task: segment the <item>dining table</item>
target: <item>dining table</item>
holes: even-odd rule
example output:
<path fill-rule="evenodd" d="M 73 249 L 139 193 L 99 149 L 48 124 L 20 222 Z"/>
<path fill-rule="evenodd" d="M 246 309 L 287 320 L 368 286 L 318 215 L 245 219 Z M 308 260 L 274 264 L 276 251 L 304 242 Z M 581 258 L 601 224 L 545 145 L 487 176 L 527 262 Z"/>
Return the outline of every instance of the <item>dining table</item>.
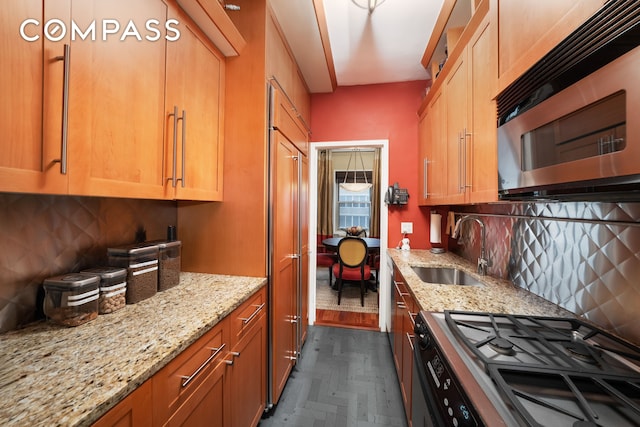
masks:
<path fill-rule="evenodd" d="M 368 253 L 370 257 L 377 253 L 379 253 L 380 249 L 380 238 L 360 237 L 360 239 L 364 240 L 367 245 Z M 333 252 L 337 252 L 337 248 L 340 241 L 345 238 L 344 236 L 342 237 L 333 237 L 322 240 L 322 244 L 326 247 L 327 251 Z M 369 282 L 367 286 L 370 289 L 377 292 L 378 270 L 376 270 L 374 274 L 376 278 L 373 282 Z M 334 284 L 334 289 L 337 289 Z"/>
<path fill-rule="evenodd" d="M 322 240 L 322 243 L 329 251 L 336 252 L 339 242 L 345 237 L 333 237 Z M 364 240 L 367 245 L 369 252 L 375 252 L 380 250 L 380 239 L 378 238 L 363 237 L 360 239 Z"/>

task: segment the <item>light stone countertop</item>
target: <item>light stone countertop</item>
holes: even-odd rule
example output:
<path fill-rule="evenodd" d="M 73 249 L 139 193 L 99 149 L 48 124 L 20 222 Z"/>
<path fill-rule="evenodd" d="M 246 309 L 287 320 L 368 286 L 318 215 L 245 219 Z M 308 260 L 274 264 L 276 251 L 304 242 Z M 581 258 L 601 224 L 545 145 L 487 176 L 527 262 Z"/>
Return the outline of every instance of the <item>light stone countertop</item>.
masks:
<path fill-rule="evenodd" d="M 446 310 L 451 310 L 548 316 L 575 317 L 574 314 L 524 289 L 515 286 L 510 281 L 499 279 L 489 276 L 482 276 L 476 273 L 476 265 L 452 253 L 434 254 L 427 250 L 416 250 L 404 251 L 396 249 L 389 249 L 388 253 L 406 281 L 409 289 L 420 306 L 421 310 L 439 312 Z M 441 267 L 453 267 L 458 268 L 484 283 L 484 286 L 469 286 L 438 284 L 431 284 L 423 282 L 412 269 L 411 266 Z"/>
<path fill-rule="evenodd" d="M 0 426 L 85 426 L 91 424 L 123 398 L 149 378 L 266 284 L 266 278 L 229 276 L 182 272 L 179 285 L 133 305 L 129 305 L 111 314 L 100 315 L 97 319 L 76 327 L 65 328 L 43 321 L 32 324 L 25 328 L 0 335 Z"/>

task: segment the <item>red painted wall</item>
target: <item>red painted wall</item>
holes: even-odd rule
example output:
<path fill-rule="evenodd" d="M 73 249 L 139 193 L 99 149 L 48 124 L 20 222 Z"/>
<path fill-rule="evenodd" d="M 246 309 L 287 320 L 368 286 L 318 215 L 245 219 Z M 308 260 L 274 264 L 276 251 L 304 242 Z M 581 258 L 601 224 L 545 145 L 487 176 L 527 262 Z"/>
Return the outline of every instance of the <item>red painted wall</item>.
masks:
<path fill-rule="evenodd" d="M 413 222 L 413 234 L 409 236 L 412 248 L 429 248 L 428 219 L 425 212 L 417 206 L 418 166 L 418 119 L 417 112 L 428 81 L 412 81 L 398 83 L 339 87 L 331 94 L 312 94 L 311 99 L 311 142 L 343 141 L 354 140 L 389 139 L 389 180 L 391 184 L 398 182 L 400 187 L 407 188 L 410 196 L 408 206 L 389 206 L 389 247 L 395 247 L 401 239 L 400 222 Z"/>

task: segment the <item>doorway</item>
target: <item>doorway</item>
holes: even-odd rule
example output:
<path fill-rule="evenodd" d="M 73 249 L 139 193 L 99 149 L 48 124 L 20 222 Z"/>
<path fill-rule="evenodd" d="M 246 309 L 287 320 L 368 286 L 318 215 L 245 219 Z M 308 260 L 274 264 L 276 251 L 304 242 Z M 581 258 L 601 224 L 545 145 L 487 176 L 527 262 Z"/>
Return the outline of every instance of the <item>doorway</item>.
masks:
<path fill-rule="evenodd" d="M 309 197 L 309 247 L 311 251 L 309 258 L 309 310 L 309 323 L 312 325 L 316 323 L 316 278 L 318 273 L 316 265 L 318 210 L 318 193 L 317 189 L 318 181 L 318 159 L 320 150 L 329 149 L 334 150 L 343 149 L 380 149 L 380 199 L 381 203 L 379 224 L 380 230 L 380 269 L 378 273 L 379 280 L 378 289 L 379 306 L 378 313 L 378 329 L 386 332 L 390 310 L 388 303 L 391 290 L 387 272 L 387 256 L 386 251 L 388 239 L 388 212 L 383 203 L 385 191 L 389 182 L 388 172 L 389 166 L 389 157 L 388 140 L 357 140 L 351 141 L 313 142 L 310 146 Z"/>

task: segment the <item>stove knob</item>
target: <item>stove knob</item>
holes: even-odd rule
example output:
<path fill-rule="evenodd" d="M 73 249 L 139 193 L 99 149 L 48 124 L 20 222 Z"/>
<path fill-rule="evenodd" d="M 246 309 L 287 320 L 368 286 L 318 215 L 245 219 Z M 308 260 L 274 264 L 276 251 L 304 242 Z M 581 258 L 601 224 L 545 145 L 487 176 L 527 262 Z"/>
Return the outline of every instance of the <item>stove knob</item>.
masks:
<path fill-rule="evenodd" d="M 414 329 L 419 347 L 422 350 L 426 350 L 431 344 L 431 338 L 429 333 L 425 324 L 420 322 L 416 322 Z"/>

